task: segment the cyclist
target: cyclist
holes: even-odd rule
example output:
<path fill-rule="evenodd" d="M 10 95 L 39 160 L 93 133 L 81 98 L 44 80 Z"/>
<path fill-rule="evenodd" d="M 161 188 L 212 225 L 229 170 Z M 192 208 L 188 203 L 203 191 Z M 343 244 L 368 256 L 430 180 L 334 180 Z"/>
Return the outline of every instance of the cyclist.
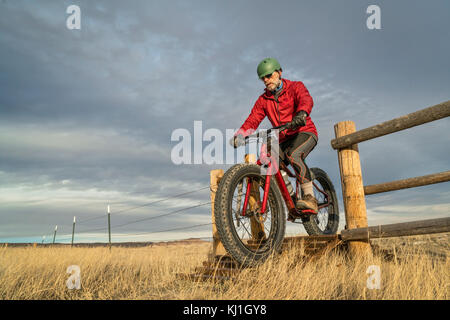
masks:
<path fill-rule="evenodd" d="M 310 172 L 305 162 L 307 156 L 317 144 L 318 136 L 316 128 L 310 116 L 313 105 L 313 100 L 304 84 L 300 81 L 292 81 L 282 78 L 282 69 L 278 61 L 273 58 L 266 58 L 259 63 L 257 67 L 258 78 L 264 82 L 265 92 L 259 96 L 252 109 L 250 114 L 239 130 L 235 134 L 230 142 L 235 148 L 244 144 L 245 136 L 252 134 L 266 116 L 274 127 L 285 125 L 288 130 L 281 132 L 279 138 L 280 148 L 286 155 L 292 164 L 304 195 L 302 200 L 297 201 L 296 205 L 297 209 L 307 209 L 318 212 L 318 203 L 314 196 Z"/>

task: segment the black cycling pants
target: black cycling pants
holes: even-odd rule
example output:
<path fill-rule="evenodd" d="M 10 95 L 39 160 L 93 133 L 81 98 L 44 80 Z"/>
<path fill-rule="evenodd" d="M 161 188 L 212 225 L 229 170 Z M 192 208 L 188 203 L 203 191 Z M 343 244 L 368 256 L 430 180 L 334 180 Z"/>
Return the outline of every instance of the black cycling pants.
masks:
<path fill-rule="evenodd" d="M 297 177 L 301 184 L 306 183 L 311 181 L 311 177 L 309 169 L 304 161 L 308 154 L 313 150 L 317 143 L 317 138 L 312 135 L 304 133 L 298 133 L 298 134 L 280 144 L 280 149 L 287 156 L 288 160 L 293 167 L 296 173 Z"/>

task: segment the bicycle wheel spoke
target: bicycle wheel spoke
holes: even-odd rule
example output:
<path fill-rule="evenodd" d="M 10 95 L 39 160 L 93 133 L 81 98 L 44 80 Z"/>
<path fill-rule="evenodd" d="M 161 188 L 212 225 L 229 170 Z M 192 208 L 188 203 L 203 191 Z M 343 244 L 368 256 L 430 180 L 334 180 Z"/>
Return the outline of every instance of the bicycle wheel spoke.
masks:
<path fill-rule="evenodd" d="M 249 237 L 250 239 L 252 237 L 251 232 L 250 233 L 246 227 L 245 228 L 245 224 L 243 221 L 242 225 L 245 230 L 245 232 L 246 230 Z M 245 237 L 243 234 L 242 238 L 245 239 L 244 237 Z"/>
<path fill-rule="evenodd" d="M 318 227 L 321 232 L 326 232 L 328 224 L 328 219 L 330 212 L 330 205 L 328 200 L 330 196 L 328 191 L 326 187 L 320 182 L 322 181 L 315 180 L 313 184 L 314 188 L 314 193 L 316 198 L 318 202 L 319 211 L 315 217 L 314 220 Z"/>
<path fill-rule="evenodd" d="M 268 234 L 270 234 L 270 229 L 269 231 L 265 225 L 264 226 L 264 227 Z"/>

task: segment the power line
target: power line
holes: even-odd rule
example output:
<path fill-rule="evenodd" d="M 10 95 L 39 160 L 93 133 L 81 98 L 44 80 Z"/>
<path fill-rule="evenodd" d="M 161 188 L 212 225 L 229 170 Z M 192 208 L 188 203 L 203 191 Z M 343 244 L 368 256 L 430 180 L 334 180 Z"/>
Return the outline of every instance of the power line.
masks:
<path fill-rule="evenodd" d="M 211 202 L 205 202 L 207 203 L 202 203 L 197 205 L 184 208 L 167 213 L 156 216 L 148 217 L 132 221 L 125 223 L 119 225 L 111 226 L 111 229 L 121 227 L 135 223 L 154 219 L 158 218 L 175 214 L 180 212 L 199 207 L 206 205 L 211 204 Z M 107 227 L 103 227 L 99 228 L 91 229 L 88 230 L 78 231 L 77 234 L 103 230 L 107 230 Z"/>
<path fill-rule="evenodd" d="M 106 217 L 106 215 L 102 214 L 104 215 L 93 217 L 94 218 L 90 218 L 78 221 L 77 223 L 80 224 L 78 223 L 83 223 L 85 222 L 94 220 Z"/>
<path fill-rule="evenodd" d="M 142 219 L 136 220 L 119 225 L 113 226 L 110 228 L 117 228 L 125 226 L 131 224 L 144 221 L 150 220 L 162 217 L 167 216 L 181 212 L 187 210 L 194 208 L 199 207 L 206 205 L 211 204 L 211 202 L 208 202 L 185 208 L 174 211 L 156 216 L 144 218 Z"/>
<path fill-rule="evenodd" d="M 154 201 L 137 206 L 126 209 L 120 210 L 116 212 L 113 212 L 114 215 L 125 212 L 133 210 L 144 207 L 149 206 L 156 203 L 179 197 L 189 194 L 197 192 L 202 190 L 209 189 L 209 185 L 208 187 L 204 187 L 199 189 L 187 192 L 172 196 L 162 199 Z M 100 215 L 102 216 L 98 216 L 78 221 L 78 223 L 81 223 L 98 219 L 103 218 L 106 216 L 104 215 Z"/>
<path fill-rule="evenodd" d="M 153 204 L 180 197 L 185 195 L 190 194 L 210 188 L 209 186 L 205 187 L 191 191 L 186 192 L 168 197 L 158 200 L 147 203 L 137 206 L 121 210 L 114 212 L 114 215 L 144 207 L 149 206 Z M 177 210 L 168 213 L 146 218 L 140 219 L 119 225 L 113 226 L 113 228 L 117 228 L 125 226 L 131 224 L 143 221 L 150 220 L 170 215 L 194 208 L 210 204 L 212 202 L 208 202 L 197 205 Z M 77 224 L 83 223 L 85 222 L 107 217 L 104 213 L 103 215 L 89 218 L 82 220 L 77 221 Z M 81 231 L 76 232 L 77 234 L 105 230 L 108 228 L 103 226 L 102 228 L 98 228 Z M 45 234 L 45 236 L 51 238 L 53 233 L 49 234 Z M 36 235 L 30 236 L 25 237 L 39 237 L 43 234 Z M 116 204 L 121 202 L 115 202 Z"/>
<path fill-rule="evenodd" d="M 161 233 L 173 231 L 183 230 L 190 229 L 203 226 L 209 226 L 215 224 L 213 221 L 212 223 L 198 224 L 185 227 L 181 227 L 168 229 L 156 231 L 147 232 L 139 233 L 128 233 L 117 234 L 116 236 L 120 237 L 125 236 L 132 236 L 147 235 L 157 233 Z M 59 238 L 58 241 L 67 241 L 71 240 L 71 237 L 67 238 L 67 236 L 65 237 Z M 187 239 L 170 239 L 172 240 L 165 239 L 165 241 L 185 240 Z M 212 237 L 200 237 L 200 238 L 204 239 L 202 238 L 212 239 Z M 88 231 L 84 231 L 84 233 L 86 232 Z M 101 228 L 104 229 L 106 228 Z M 89 230 L 92 231 L 94 230 Z M 157 240 L 152 240 L 155 241 Z"/>
<path fill-rule="evenodd" d="M 107 227 L 102 227 L 100 228 L 92 229 L 81 231 L 77 231 L 76 234 L 78 234 L 90 232 L 94 231 L 107 230 Z"/>
<path fill-rule="evenodd" d="M 189 229 L 202 226 L 207 226 L 215 224 L 213 223 L 204 223 L 206 224 L 191 225 L 193 226 L 175 228 L 163 230 L 157 231 L 147 232 L 143 233 L 127 234 L 121 234 L 122 237 L 122 235 L 127 236 L 145 235 L 149 234 L 158 233 L 160 233 L 173 231 Z"/>
<path fill-rule="evenodd" d="M 211 188 L 208 186 L 209 187 L 204 187 L 196 190 L 172 196 L 169 197 L 164 199 L 158 200 L 145 204 L 127 209 L 121 210 L 114 213 L 115 214 L 121 213 L 133 210 L 147 206 L 170 199 L 176 198 L 182 196 L 200 191 L 203 190 Z"/>

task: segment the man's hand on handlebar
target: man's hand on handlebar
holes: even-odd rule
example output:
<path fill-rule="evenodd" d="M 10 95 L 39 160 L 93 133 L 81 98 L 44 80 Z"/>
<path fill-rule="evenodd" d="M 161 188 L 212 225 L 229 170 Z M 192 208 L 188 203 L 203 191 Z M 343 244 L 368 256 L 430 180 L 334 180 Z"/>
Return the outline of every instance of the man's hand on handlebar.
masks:
<path fill-rule="evenodd" d="M 241 134 L 239 134 L 230 139 L 230 144 L 235 148 L 245 145 L 245 137 Z"/>
<path fill-rule="evenodd" d="M 309 115 L 304 111 L 302 110 L 296 114 L 293 118 L 291 122 L 290 122 L 285 125 L 287 129 L 292 129 L 292 130 L 302 126 L 305 126 L 306 124 L 306 117 Z"/>
<path fill-rule="evenodd" d="M 306 126 L 306 117 L 309 115 L 304 111 L 302 110 L 296 114 L 291 121 L 285 124 L 268 130 L 268 134 L 271 130 L 278 129 L 280 133 L 283 131 L 288 130 L 292 130 L 302 126 Z M 229 143 L 235 148 L 245 145 L 245 140 L 246 138 L 241 134 L 237 134 L 236 136 L 232 137 Z M 247 137 L 251 137 L 253 135 L 251 135 Z M 259 137 L 259 134 L 256 136 Z"/>

